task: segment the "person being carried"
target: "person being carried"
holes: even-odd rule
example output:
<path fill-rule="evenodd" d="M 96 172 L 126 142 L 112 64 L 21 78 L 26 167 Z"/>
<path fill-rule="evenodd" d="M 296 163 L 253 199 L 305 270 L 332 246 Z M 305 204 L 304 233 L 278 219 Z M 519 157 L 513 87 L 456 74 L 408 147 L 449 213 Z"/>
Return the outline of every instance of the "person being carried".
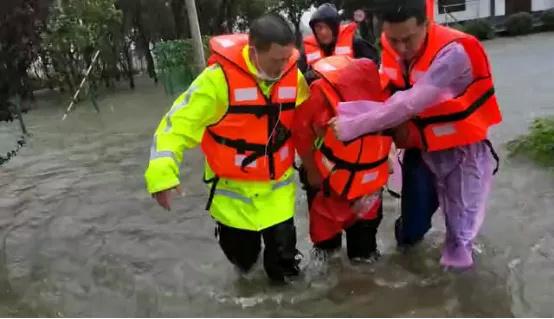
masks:
<path fill-rule="evenodd" d="M 474 264 L 472 246 L 485 217 L 485 207 L 492 181 L 493 172 L 498 168 L 498 158 L 487 138 L 490 127 L 501 122 L 502 118 L 495 94 L 490 65 L 483 46 L 474 36 L 427 21 L 425 0 L 391 0 L 383 11 L 382 58 L 382 70 L 389 87 L 396 92 L 384 102 L 362 101 L 341 103 L 334 127 L 339 138 L 346 141 L 368 133 L 398 127 L 395 139 L 396 144 L 408 148 L 416 147 L 422 150 L 422 158 L 434 177 L 440 206 L 445 216 L 446 238 L 440 263 L 447 268 L 466 269 Z M 402 222 L 425 220 L 430 225 L 432 216 L 412 216 Z"/>
<path fill-rule="evenodd" d="M 354 262 L 371 263 L 379 257 L 376 238 L 378 227 L 382 218 L 382 205 L 381 190 L 388 180 L 389 169 L 387 161 L 392 142 L 391 137 L 373 133 L 344 143 L 337 140 L 332 130 L 328 129 L 328 122 L 336 113 L 338 102 L 364 99 L 378 101 L 382 101 L 384 97 L 381 89 L 379 75 L 375 63 L 368 59 L 354 59 L 344 56 L 332 56 L 321 60 L 314 64 L 314 70 L 320 77 L 310 85 L 310 98 L 297 109 L 292 130 L 294 144 L 302 161 L 305 172 L 307 195 L 308 199 L 310 236 L 313 243 L 312 259 L 323 264 L 328 258 L 329 253 L 341 247 L 343 229 L 346 233 L 347 255 Z"/>
<path fill-rule="evenodd" d="M 148 166 L 145 175 L 147 189 L 162 207 L 171 209 L 171 191 L 180 189 L 179 169 L 184 151 L 200 145 L 206 158 L 205 181 L 212 186 L 207 208 L 217 223 L 216 233 L 225 256 L 242 272 L 248 272 L 256 262 L 264 240 L 263 265 L 269 278 L 280 283 L 299 274 L 300 255 L 296 247 L 296 231 L 293 219 L 295 209 L 294 148 L 290 136 L 295 107 L 307 99 L 310 91 L 296 63 L 298 55 L 294 47 L 295 37 L 286 20 L 277 15 L 264 15 L 251 24 L 249 35 L 237 34 L 212 37 L 210 42 L 213 64 L 207 68 L 195 79 L 186 92 L 176 100 L 168 113 L 164 116 L 155 133 Z"/>

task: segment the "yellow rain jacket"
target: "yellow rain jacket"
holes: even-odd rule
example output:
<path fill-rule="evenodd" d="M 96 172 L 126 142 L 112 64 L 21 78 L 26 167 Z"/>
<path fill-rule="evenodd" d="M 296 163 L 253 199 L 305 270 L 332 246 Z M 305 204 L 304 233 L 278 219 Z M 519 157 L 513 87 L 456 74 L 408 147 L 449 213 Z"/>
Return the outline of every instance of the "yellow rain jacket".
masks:
<path fill-rule="evenodd" d="M 179 169 L 183 159 L 183 152 L 200 144 L 206 127 L 216 123 L 226 114 L 228 107 L 228 87 L 223 70 L 217 64 L 205 69 L 193 82 L 187 91 L 177 98 L 170 110 L 161 121 L 155 133 L 150 156 L 150 161 L 145 173 L 146 186 L 149 193 L 154 193 L 172 188 L 180 184 Z M 258 231 L 265 229 L 293 217 L 294 213 L 296 184 L 293 182 L 294 172 L 292 166 L 279 180 L 263 182 L 233 180 L 221 178 L 219 182 L 209 211 L 213 218 L 223 224 L 235 228 Z M 297 106 L 309 98 L 309 88 L 300 70 L 298 74 Z M 255 76 L 258 72 L 249 57 L 249 48 L 245 46 L 243 56 L 251 73 Z M 270 93 L 272 85 L 260 80 L 258 84 L 267 97 Z M 205 162 L 205 178 L 210 179 L 215 175 Z"/>

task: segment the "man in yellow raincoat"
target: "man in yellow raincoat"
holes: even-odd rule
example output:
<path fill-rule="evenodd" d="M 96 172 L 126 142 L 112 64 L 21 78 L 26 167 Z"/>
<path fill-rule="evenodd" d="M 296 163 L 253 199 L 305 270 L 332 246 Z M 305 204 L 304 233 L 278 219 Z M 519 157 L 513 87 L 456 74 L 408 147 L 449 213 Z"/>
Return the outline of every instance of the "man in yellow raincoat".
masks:
<path fill-rule="evenodd" d="M 216 220 L 219 243 L 226 257 L 242 272 L 248 272 L 256 262 L 261 249 L 262 237 L 264 242 L 263 264 L 268 277 L 276 282 L 298 275 L 300 255 L 296 247 L 296 232 L 293 219 L 295 202 L 295 186 L 293 179 L 294 148 L 290 139 L 290 133 L 295 107 L 307 99 L 310 90 L 295 63 L 298 55 L 294 47 L 294 34 L 285 20 L 278 15 L 264 15 L 252 23 L 249 34 L 238 34 L 218 36 L 211 39 L 210 44 L 212 56 L 209 60 L 211 65 L 198 76 L 186 92 L 177 99 L 156 130 L 150 156 L 150 160 L 145 176 L 147 189 L 162 207 L 170 210 L 171 192 L 180 190 L 179 170 L 184 151 L 195 147 L 200 144 L 206 157 L 205 180 L 211 187 L 208 209 L 212 217 Z"/>

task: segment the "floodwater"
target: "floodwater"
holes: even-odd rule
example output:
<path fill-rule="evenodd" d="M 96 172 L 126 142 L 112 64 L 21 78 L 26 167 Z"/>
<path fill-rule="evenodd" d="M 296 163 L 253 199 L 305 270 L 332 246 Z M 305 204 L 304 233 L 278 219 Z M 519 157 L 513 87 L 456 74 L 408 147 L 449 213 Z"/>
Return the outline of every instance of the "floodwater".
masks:
<path fill-rule="evenodd" d="M 374 266 L 352 266 L 344 256 L 332 260 L 328 278 L 302 279 L 285 288 L 268 285 L 260 264 L 248 278 L 239 278 L 220 250 L 214 236 L 214 223 L 203 209 L 207 195 L 201 180 L 202 158 L 197 150 L 185 154 L 185 165 L 182 176 L 187 196 L 176 200 L 174 210 L 167 212 L 156 206 L 144 189 L 142 175 L 147 162 L 151 137 L 156 125 L 171 103 L 161 87 L 154 87 L 150 81 L 142 80 L 135 91 L 121 89 L 100 99 L 101 114 L 96 114 L 89 102 L 81 103 L 65 122 L 60 121 L 68 101 L 50 92 L 38 96 L 37 108 L 24 117 L 33 135 L 18 156 L 0 168 L 0 315 L 23 316 L 421 316 L 554 316 L 554 176 L 527 161 L 504 158 L 490 201 L 488 216 L 476 246 L 478 269 L 462 274 L 443 272 L 437 264 L 444 231 L 441 215 L 437 214 L 434 228 L 423 243 L 406 255 L 396 252 L 393 233 L 393 222 L 399 212 L 398 201 L 387 198 L 384 219 L 378 239 L 384 257 Z M 492 139 L 501 154 L 505 154 L 502 144 L 524 132 L 532 118 L 554 113 L 554 58 L 554 32 L 518 38 L 508 38 L 485 42 L 492 60 L 498 95 L 505 118 L 504 123 L 493 131 Z M 309 247 L 304 196 L 299 191 L 297 218 L 300 248 L 308 257 Z M 0 123 L 0 152 L 6 153 L 18 137 L 9 131 L 16 125 Z"/>

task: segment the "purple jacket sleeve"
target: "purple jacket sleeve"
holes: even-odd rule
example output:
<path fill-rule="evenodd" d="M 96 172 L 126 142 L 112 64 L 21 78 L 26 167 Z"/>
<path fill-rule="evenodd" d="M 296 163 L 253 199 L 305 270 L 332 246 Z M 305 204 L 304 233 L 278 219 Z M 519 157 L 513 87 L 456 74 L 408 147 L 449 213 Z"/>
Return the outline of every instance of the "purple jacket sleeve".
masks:
<path fill-rule="evenodd" d="M 397 92 L 385 102 L 363 101 L 356 101 L 339 103 L 336 124 L 337 134 L 340 140 L 350 140 L 367 133 L 380 131 L 397 126 L 419 113 L 432 106 L 452 98 L 462 93 L 473 80 L 472 69 L 470 60 L 462 45 L 452 42 L 441 50 L 427 72 L 417 81 L 411 89 Z"/>

